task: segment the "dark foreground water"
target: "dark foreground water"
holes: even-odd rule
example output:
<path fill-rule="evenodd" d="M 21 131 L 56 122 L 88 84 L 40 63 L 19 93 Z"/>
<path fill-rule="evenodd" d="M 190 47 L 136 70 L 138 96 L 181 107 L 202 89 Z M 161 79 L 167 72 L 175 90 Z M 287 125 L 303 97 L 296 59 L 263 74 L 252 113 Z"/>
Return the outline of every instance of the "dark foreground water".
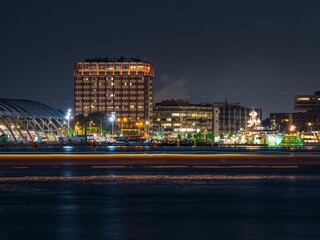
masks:
<path fill-rule="evenodd" d="M 320 239 L 320 168 L 312 166 L 289 169 L 209 169 L 157 168 L 139 167 L 126 169 L 116 168 L 96 169 L 91 166 L 43 167 L 34 167 L 28 169 L 4 167 L 0 168 L 0 239 L 75 239 L 234 239 Z"/>

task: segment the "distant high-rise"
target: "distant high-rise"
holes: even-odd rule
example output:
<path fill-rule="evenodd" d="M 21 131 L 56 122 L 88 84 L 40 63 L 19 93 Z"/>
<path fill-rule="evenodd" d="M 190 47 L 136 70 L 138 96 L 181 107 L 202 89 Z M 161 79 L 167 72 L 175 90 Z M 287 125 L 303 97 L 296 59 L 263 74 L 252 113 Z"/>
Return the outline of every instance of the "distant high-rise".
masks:
<path fill-rule="evenodd" d="M 121 123 L 121 129 L 134 129 L 138 127 L 141 130 L 149 131 L 149 126 L 152 127 L 153 105 L 153 95 L 154 65 L 141 59 L 131 58 L 122 58 L 94 58 L 83 61 L 76 62 L 74 68 L 74 102 L 75 114 L 82 114 L 86 115 L 95 112 L 104 112 L 106 117 L 111 116 L 114 112 L 117 122 Z"/>
<path fill-rule="evenodd" d="M 299 110 L 316 111 L 320 111 L 320 91 L 317 91 L 313 94 L 315 95 L 298 95 L 294 97 L 294 110 Z"/>

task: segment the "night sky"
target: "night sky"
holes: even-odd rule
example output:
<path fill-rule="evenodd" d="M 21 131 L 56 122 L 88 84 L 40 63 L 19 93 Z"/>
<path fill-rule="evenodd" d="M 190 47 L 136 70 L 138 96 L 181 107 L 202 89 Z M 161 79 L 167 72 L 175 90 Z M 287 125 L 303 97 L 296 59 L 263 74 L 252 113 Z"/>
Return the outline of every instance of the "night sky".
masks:
<path fill-rule="evenodd" d="M 0 26 L 1 78 L 0 98 L 19 98 L 37 100 L 56 108 L 66 109 L 73 106 L 73 68 L 74 62 L 95 56 L 101 57 L 110 56 L 141 57 L 155 64 L 156 75 L 155 82 L 155 95 L 157 101 L 174 97 L 184 98 L 194 103 L 224 101 L 227 97 L 229 102 L 240 102 L 249 107 L 262 107 L 265 116 L 271 112 L 293 112 L 293 96 L 302 93 L 311 94 L 320 89 L 320 1 L 268 0 L 243 1 L 239 0 L 201 1 L 131 1 L 127 0 L 115 1 L 80 0 L 76 1 L 55 0 L 51 1 L 10 1 L 1 2 Z"/>

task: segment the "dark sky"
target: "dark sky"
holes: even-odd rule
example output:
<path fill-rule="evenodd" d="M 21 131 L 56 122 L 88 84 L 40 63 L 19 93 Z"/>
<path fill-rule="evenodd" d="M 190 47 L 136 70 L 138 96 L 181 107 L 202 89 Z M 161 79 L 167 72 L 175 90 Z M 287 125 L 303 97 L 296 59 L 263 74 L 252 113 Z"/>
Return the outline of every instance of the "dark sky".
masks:
<path fill-rule="evenodd" d="M 240 1 L 242 0 L 198 1 L 134 1 L 130 0 L 114 1 L 83 0 L 73 1 L 58 0 L 46 1 L 20 1 L 10 0 L 2 3 L 0 18 L 1 85 L 0 98 L 21 98 L 37 100 L 62 109 L 73 106 L 73 65 L 75 61 L 95 56 L 140 56 L 155 64 L 156 73 L 155 84 L 156 100 L 176 97 L 185 98 L 192 102 L 212 101 L 224 101 L 227 96 L 229 102 L 239 102 L 250 107 L 262 107 L 265 116 L 270 112 L 293 112 L 293 95 L 303 93 L 310 94 L 320 89 L 320 1 L 266 0 Z"/>

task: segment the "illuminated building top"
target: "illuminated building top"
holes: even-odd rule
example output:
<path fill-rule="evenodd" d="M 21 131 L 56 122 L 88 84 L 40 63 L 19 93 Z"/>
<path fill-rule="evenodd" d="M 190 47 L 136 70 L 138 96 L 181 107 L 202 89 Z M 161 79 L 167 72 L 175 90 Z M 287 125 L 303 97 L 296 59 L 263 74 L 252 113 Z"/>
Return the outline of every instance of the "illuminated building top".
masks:
<path fill-rule="evenodd" d="M 79 76 L 83 75 L 96 76 L 110 75 L 119 76 L 149 76 L 154 77 L 154 66 L 150 63 L 139 58 L 126 58 L 120 57 L 122 58 L 97 58 L 85 59 L 85 61 L 80 61 L 76 63 L 74 70 L 74 74 Z"/>

